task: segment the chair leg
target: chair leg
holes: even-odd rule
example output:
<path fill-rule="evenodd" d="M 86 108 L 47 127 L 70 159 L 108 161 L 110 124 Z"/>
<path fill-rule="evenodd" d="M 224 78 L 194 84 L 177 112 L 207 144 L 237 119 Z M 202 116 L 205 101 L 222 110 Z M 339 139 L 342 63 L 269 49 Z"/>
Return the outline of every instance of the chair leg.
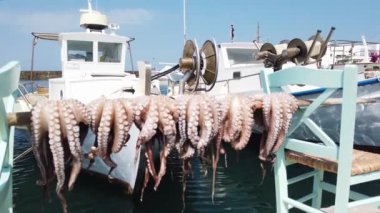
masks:
<path fill-rule="evenodd" d="M 347 171 L 341 170 L 341 172 L 340 174 L 338 169 L 336 186 L 335 205 L 335 212 L 348 212 L 349 195 L 350 191 L 350 178 L 346 178 L 349 177 L 349 172 L 351 171 Z"/>
<path fill-rule="evenodd" d="M 321 170 L 316 170 L 319 172 L 315 174 L 313 180 L 313 193 L 315 196 L 312 200 L 312 206 L 317 209 L 320 209 L 321 207 L 322 195 L 322 191 L 321 184 L 323 180 L 324 176 L 324 172 Z"/>
<path fill-rule="evenodd" d="M 284 149 L 280 149 L 277 153 L 276 155 L 276 159 L 274 167 L 275 177 L 275 183 L 276 199 L 276 203 L 277 213 L 288 213 L 288 206 L 289 205 L 284 202 L 284 198 L 288 198 L 288 182 L 286 168 L 285 160 Z"/>

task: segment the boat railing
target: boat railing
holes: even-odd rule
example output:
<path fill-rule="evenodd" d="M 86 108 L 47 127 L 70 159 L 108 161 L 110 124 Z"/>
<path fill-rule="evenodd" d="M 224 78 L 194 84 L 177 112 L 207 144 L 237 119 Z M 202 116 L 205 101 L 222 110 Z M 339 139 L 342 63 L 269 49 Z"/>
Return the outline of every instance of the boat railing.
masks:
<path fill-rule="evenodd" d="M 13 61 L 0 68 L 0 137 L 0 163 L 1 167 L 0 172 L 0 212 L 12 212 L 13 205 L 12 190 L 12 179 L 13 157 L 14 131 L 14 127 L 9 127 L 6 117 L 7 113 L 12 112 L 16 97 L 18 86 L 19 79 L 20 75 L 20 66 L 18 62 Z"/>
<path fill-rule="evenodd" d="M 30 110 L 32 105 L 29 99 L 26 95 L 27 94 L 31 93 L 30 92 L 25 86 L 24 84 L 19 83 L 18 87 L 17 89 L 19 93 L 22 98 L 27 104 L 27 105 Z"/>

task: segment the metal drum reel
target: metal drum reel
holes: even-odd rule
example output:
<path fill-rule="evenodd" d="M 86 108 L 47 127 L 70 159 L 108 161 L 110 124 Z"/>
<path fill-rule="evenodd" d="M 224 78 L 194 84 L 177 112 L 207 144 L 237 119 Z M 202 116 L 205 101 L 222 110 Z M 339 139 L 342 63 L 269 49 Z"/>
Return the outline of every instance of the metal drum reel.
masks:
<path fill-rule="evenodd" d="M 181 57 L 179 61 L 179 65 L 181 72 L 185 74 L 184 75 L 183 79 L 189 87 L 191 87 L 190 91 L 191 93 L 195 91 L 197 87 L 199 82 L 200 64 L 200 56 L 198 47 L 196 41 L 191 40 L 187 40 L 184 46 L 182 58 Z"/>
<path fill-rule="evenodd" d="M 208 92 L 213 88 L 216 82 L 218 71 L 218 58 L 216 46 L 215 41 L 207 40 L 203 45 L 199 52 L 196 42 L 191 40 L 187 40 L 185 44 L 183 52 L 183 57 L 179 61 L 179 65 L 180 69 L 184 74 L 183 81 L 186 82 L 187 86 L 190 87 L 189 92 L 192 93 L 196 91 L 204 91 Z M 202 79 L 202 88 L 199 88 L 199 79 Z"/>

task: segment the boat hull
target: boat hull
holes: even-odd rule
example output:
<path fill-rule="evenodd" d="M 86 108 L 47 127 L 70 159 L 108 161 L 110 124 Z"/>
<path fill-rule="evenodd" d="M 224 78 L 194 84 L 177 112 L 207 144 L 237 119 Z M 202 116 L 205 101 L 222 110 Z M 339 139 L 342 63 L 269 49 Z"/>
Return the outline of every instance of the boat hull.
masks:
<path fill-rule="evenodd" d="M 136 151 L 137 136 L 138 138 L 139 131 L 135 125 L 133 125 L 130 130 L 130 138 L 126 145 L 117 153 L 111 154 L 111 158 L 117 165 L 110 175 L 110 178 L 115 179 L 125 185 L 133 192 L 134 188 L 138 171 L 140 159 L 140 151 L 138 148 Z M 104 163 L 100 157 L 96 157 L 93 165 L 89 169 L 89 159 L 84 159 L 82 168 L 86 171 L 96 172 L 102 175 L 107 176 L 111 168 Z M 90 131 L 86 137 L 83 144 L 82 149 L 82 153 L 89 153 L 95 141 L 95 134 Z"/>

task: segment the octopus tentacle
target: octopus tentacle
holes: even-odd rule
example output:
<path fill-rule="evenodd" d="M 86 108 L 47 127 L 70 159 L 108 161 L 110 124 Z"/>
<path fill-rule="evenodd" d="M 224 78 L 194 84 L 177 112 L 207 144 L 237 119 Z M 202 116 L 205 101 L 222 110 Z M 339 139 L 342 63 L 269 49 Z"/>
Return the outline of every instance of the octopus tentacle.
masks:
<path fill-rule="evenodd" d="M 187 117 L 187 111 L 189 100 L 190 99 L 189 96 L 182 96 L 176 100 L 176 104 L 178 113 L 178 126 L 179 134 L 180 138 L 178 143 L 177 144 L 176 148 L 179 153 L 182 153 L 182 149 L 186 140 L 187 140 L 187 135 L 186 130 L 187 126 L 186 122 L 188 118 Z"/>
<path fill-rule="evenodd" d="M 147 112 L 149 108 L 150 100 L 149 96 L 143 96 L 134 99 L 132 104 L 133 108 L 134 116 L 134 120 L 137 127 L 141 130 L 144 123 L 146 119 Z"/>
<path fill-rule="evenodd" d="M 63 134 L 67 140 L 69 147 L 70 152 L 73 157 L 71 172 L 68 184 L 69 191 L 71 191 L 78 175 L 80 171 L 82 164 L 81 148 L 80 139 L 80 135 L 79 131 L 80 131 L 79 125 L 75 118 L 74 110 L 67 104 L 68 100 L 60 103 L 61 105 L 60 110 L 61 108 L 60 119 L 62 123 L 63 121 L 62 130 Z"/>
<path fill-rule="evenodd" d="M 141 203 L 143 201 L 143 197 L 146 186 L 147 187 L 149 180 L 149 174 L 148 167 L 146 167 L 145 170 L 144 180 L 143 185 L 141 191 L 140 199 Z"/>
<path fill-rule="evenodd" d="M 160 132 L 162 133 L 163 140 L 159 142 L 163 143 L 162 144 L 160 152 L 160 168 L 155 185 L 155 190 L 157 189 L 163 176 L 165 175 L 166 171 L 166 164 L 167 160 L 166 159 L 170 152 L 175 146 L 176 134 L 176 127 L 173 113 L 174 114 L 173 110 L 177 111 L 172 105 L 171 99 L 162 96 L 159 100 L 159 105 L 158 109 L 159 113 L 159 120 L 158 124 Z"/>
<path fill-rule="evenodd" d="M 150 140 L 155 136 L 158 125 L 159 115 L 157 97 L 151 97 L 148 101 L 142 102 L 138 102 L 135 107 L 141 112 L 136 114 L 135 120 L 139 120 L 140 124 L 142 125 L 141 130 L 139 134 L 137 143 L 136 148 L 137 152 L 140 146 L 141 145 L 145 145 L 146 149 L 147 165 L 147 169 L 153 178 L 156 183 L 157 179 L 157 173 L 155 169 L 153 155 L 153 141 Z"/>
<path fill-rule="evenodd" d="M 223 137 L 226 142 L 231 142 L 235 143 L 235 141 L 239 136 L 240 135 L 243 123 L 242 104 L 239 96 L 235 96 L 230 99 L 230 105 L 229 110 L 227 116 L 227 121 L 228 119 L 227 125 L 229 125 L 225 129 L 224 137 Z"/>
<path fill-rule="evenodd" d="M 272 115 L 271 126 L 269 131 L 271 131 L 270 136 L 267 140 L 266 143 L 266 147 L 267 153 L 266 153 L 268 160 L 272 161 L 273 159 L 273 152 L 270 151 L 272 151 L 274 146 L 276 146 L 278 136 L 282 127 L 282 103 L 280 99 L 279 100 L 279 96 L 277 93 L 271 95 L 272 109 Z"/>
<path fill-rule="evenodd" d="M 296 99 L 292 96 L 286 93 L 280 93 L 279 95 L 278 93 L 278 98 L 281 102 L 282 110 L 282 126 L 279 133 L 277 140 L 271 151 L 271 153 L 276 153 L 283 143 L 284 140 L 289 128 L 293 115 L 293 114 L 297 109 L 298 108 Z"/>
<path fill-rule="evenodd" d="M 89 121 L 88 120 L 90 128 L 95 135 L 95 139 L 94 144 L 91 148 L 90 152 L 85 154 L 85 157 L 89 159 L 89 164 L 87 168 L 88 169 L 92 166 L 95 161 L 95 159 L 99 154 L 99 143 L 98 145 L 99 138 L 98 138 L 100 134 L 98 132 L 100 123 L 103 113 L 103 108 L 106 101 L 106 99 L 104 98 L 99 98 L 95 100 L 86 105 L 86 108 L 87 116 L 82 116 L 85 117 L 83 118 L 88 117 Z"/>
<path fill-rule="evenodd" d="M 153 148 L 153 143 L 154 142 L 150 141 L 144 144 L 146 149 L 145 154 L 147 162 L 146 168 L 147 168 L 152 177 L 155 183 L 157 180 L 157 174 L 154 163 L 154 156 L 153 152 L 154 146 Z"/>
<path fill-rule="evenodd" d="M 152 139 L 152 137 L 156 134 L 157 126 L 158 128 L 158 123 L 159 117 L 158 119 L 159 114 L 158 107 L 157 99 L 154 97 L 152 97 L 151 101 L 150 101 L 148 110 L 146 115 L 146 119 L 138 137 L 139 144 L 143 144 L 148 141 Z"/>
<path fill-rule="evenodd" d="M 98 130 L 97 138 L 98 142 L 99 150 L 99 155 L 102 159 L 105 164 L 110 167 L 109 175 L 112 171 L 117 165 L 115 162 L 113 162 L 110 156 L 111 152 L 110 146 L 113 140 L 113 134 L 111 134 L 112 125 L 111 127 L 111 125 L 114 121 L 114 113 L 113 100 L 107 100 L 104 104 L 102 117 L 101 118 Z"/>
<path fill-rule="evenodd" d="M 65 180 L 64 151 L 62 143 L 62 137 L 60 128 L 59 111 L 58 104 L 56 101 L 52 101 L 50 105 L 50 114 L 48 122 L 49 124 L 49 143 L 53 158 L 54 164 L 55 172 L 57 179 L 56 193 L 60 200 L 64 212 L 67 212 L 67 202 L 64 196 L 64 188 L 63 188 Z"/>
<path fill-rule="evenodd" d="M 242 150 L 247 144 L 249 140 L 251 135 L 254 122 L 253 114 L 254 112 L 252 108 L 250 106 L 250 100 L 247 98 L 249 97 L 241 97 L 242 107 L 243 117 L 242 130 L 239 138 L 237 142 L 232 144 L 233 148 L 236 150 Z"/>
<path fill-rule="evenodd" d="M 113 133 L 114 137 L 113 138 L 112 149 L 112 153 L 116 153 L 120 151 L 126 142 L 126 141 L 128 137 L 128 132 L 130 124 L 127 120 L 127 115 L 125 109 L 119 100 L 115 100 L 114 103 L 114 116 Z"/>
<path fill-rule="evenodd" d="M 45 136 L 44 135 L 47 130 L 47 126 L 49 125 L 43 122 L 47 120 L 42 118 L 45 116 L 43 114 L 42 103 L 38 103 L 33 109 L 32 111 L 32 115 L 31 119 L 32 121 L 31 126 L 33 135 L 32 140 L 32 147 L 36 161 L 40 171 L 41 175 L 41 180 L 37 181 L 38 185 L 43 185 L 47 184 L 47 166 L 45 162 L 46 162 L 46 155 L 44 155 L 43 150 L 42 143 L 44 143 Z"/>
<path fill-rule="evenodd" d="M 90 102 L 87 106 L 87 112 L 90 119 L 90 126 L 92 131 L 96 134 L 97 134 L 101 118 L 102 117 L 103 107 L 106 100 L 105 98 L 100 98 Z"/>
<path fill-rule="evenodd" d="M 87 125 L 89 125 L 91 122 L 91 116 L 87 110 L 86 105 L 79 101 L 75 99 L 65 99 L 67 100 L 63 100 L 72 110 L 76 120 L 79 124 L 81 122 Z"/>
<path fill-rule="evenodd" d="M 124 141 L 123 146 L 125 146 L 128 141 L 130 137 L 129 135 L 129 131 L 133 124 L 134 120 L 133 106 L 133 102 L 127 99 L 119 99 L 125 111 L 126 120 L 123 121 L 124 129 L 124 130 L 126 134 L 126 138 Z"/>
<path fill-rule="evenodd" d="M 202 103 L 200 107 L 200 117 L 199 115 L 200 123 L 200 137 L 199 141 L 197 145 L 197 149 L 200 150 L 205 149 L 203 148 L 207 146 L 213 135 L 214 121 L 214 115 L 211 108 L 210 103 L 208 100 L 208 97 L 204 96 L 200 96 L 199 98 Z"/>
<path fill-rule="evenodd" d="M 195 150 L 192 146 L 191 142 L 188 140 L 186 140 L 184 144 L 182 149 L 183 151 L 181 155 L 180 154 L 180 158 L 185 160 L 190 158 L 195 154 Z"/>
<path fill-rule="evenodd" d="M 223 121 L 222 112 L 222 105 L 215 97 L 211 96 L 208 97 L 211 109 L 213 121 L 212 133 L 211 138 L 212 138 L 218 135 L 221 126 Z"/>
<path fill-rule="evenodd" d="M 171 102 L 169 98 L 161 97 L 158 100 L 158 126 L 161 133 L 166 137 L 170 138 L 165 145 L 166 149 L 165 155 L 166 157 L 175 145 L 176 127 L 174 117 L 170 109 Z"/>
<path fill-rule="evenodd" d="M 263 97 L 263 109 L 264 123 L 265 131 L 261 139 L 260 144 L 260 148 L 259 159 L 265 162 L 269 151 L 267 146 L 269 146 L 268 142 L 274 141 L 273 140 L 273 132 L 274 130 L 270 124 L 271 124 L 272 121 L 274 124 L 274 112 L 272 111 L 272 107 L 273 103 L 270 95 L 268 95 Z"/>
<path fill-rule="evenodd" d="M 197 147 L 197 145 L 199 141 L 200 138 L 198 134 L 198 129 L 200 125 L 200 119 L 199 121 L 200 111 L 200 105 L 199 100 L 197 97 L 193 96 L 189 104 L 187 111 L 188 122 L 187 123 L 187 134 L 189 139 L 194 147 Z"/>
<path fill-rule="evenodd" d="M 160 169 L 158 174 L 157 177 L 156 182 L 155 180 L 154 190 L 158 190 L 157 189 L 160 183 L 162 178 L 166 173 L 166 168 L 167 156 L 165 156 L 166 151 L 166 147 L 165 136 L 163 136 L 161 141 L 160 139 L 161 144 L 160 157 Z"/>
<path fill-rule="evenodd" d="M 222 110 L 221 113 L 221 117 L 223 124 L 225 127 L 224 129 L 223 127 L 223 132 L 221 133 L 223 136 L 223 140 L 230 143 L 231 139 L 227 130 L 228 128 L 229 130 L 232 126 L 232 119 L 229 118 L 231 117 L 230 112 L 231 102 L 233 98 L 230 94 L 229 96 L 227 96 L 225 101 L 223 105 L 221 106 Z"/>
<path fill-rule="evenodd" d="M 271 114 L 271 99 L 270 95 L 268 95 L 263 97 L 263 110 L 264 122 L 264 126 L 268 129 L 270 125 L 269 122 L 270 124 Z"/>

